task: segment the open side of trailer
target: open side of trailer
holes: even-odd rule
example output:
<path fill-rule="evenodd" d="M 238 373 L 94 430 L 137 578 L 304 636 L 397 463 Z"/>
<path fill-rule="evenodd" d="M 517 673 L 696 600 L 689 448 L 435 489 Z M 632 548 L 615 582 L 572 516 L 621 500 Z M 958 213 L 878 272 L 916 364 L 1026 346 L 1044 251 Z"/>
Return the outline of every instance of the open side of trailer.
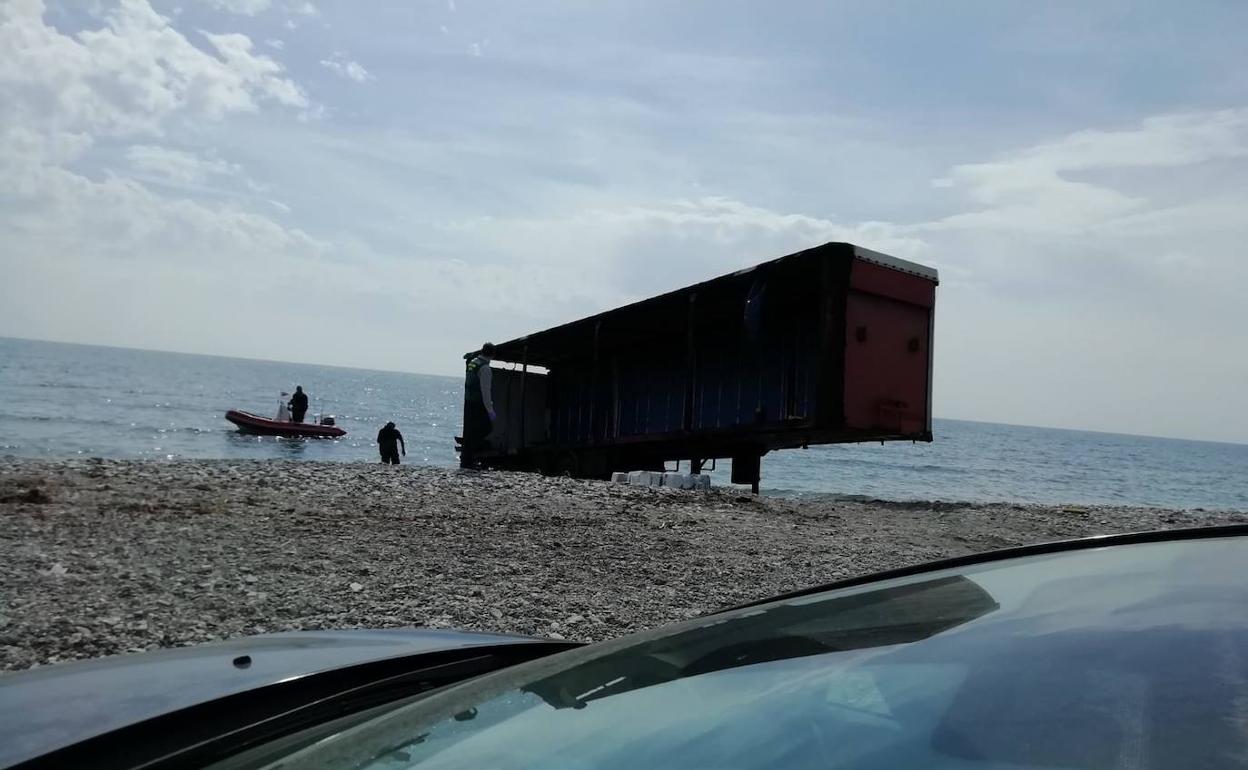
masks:
<path fill-rule="evenodd" d="M 497 345 L 492 393 L 499 416 L 489 449 L 474 458 L 483 466 L 606 479 L 613 471 L 662 470 L 666 462 L 687 460 L 695 473 L 714 458 L 732 458 L 732 481 L 758 487 L 761 458 L 768 451 L 819 444 L 899 440 L 932 441 L 931 420 L 933 316 L 938 275 L 934 269 L 844 243 L 828 243 L 707 281 Z"/>

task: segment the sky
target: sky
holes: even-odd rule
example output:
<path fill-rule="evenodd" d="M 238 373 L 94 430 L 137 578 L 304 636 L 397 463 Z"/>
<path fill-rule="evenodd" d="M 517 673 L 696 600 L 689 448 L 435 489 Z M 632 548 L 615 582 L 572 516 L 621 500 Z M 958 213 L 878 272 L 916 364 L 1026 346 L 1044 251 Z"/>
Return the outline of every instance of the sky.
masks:
<path fill-rule="evenodd" d="M 939 268 L 934 387 L 937 417 L 1248 442 L 1248 300 L 1248 46 L 1248 4 L 1232 0 L 1033 3 L 689 0 L 377 0 L 364 3 L 321 0 L 0 0 L 0 335 L 443 374 L 461 372 L 461 353 L 827 241 L 847 241 Z"/>

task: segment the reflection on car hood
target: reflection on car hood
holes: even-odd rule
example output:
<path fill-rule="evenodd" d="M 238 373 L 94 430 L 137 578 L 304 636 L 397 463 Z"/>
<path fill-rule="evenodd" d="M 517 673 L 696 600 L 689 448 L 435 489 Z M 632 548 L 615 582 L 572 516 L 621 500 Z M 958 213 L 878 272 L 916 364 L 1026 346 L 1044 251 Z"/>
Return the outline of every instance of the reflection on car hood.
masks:
<path fill-rule="evenodd" d="M 527 637 L 428 629 L 388 629 L 380 630 L 345 630 L 264 634 L 215 643 L 61 664 L 0 676 L 0 767 L 5 767 L 55 749 L 165 713 L 319 672 L 387 659 L 454 649 L 540 641 Z"/>

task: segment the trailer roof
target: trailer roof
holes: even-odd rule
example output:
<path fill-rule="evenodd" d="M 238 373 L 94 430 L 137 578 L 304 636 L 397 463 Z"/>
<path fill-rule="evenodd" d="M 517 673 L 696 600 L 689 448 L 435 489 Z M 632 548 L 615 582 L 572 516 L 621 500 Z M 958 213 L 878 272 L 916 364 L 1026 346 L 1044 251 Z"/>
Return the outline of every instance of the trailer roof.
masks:
<path fill-rule="evenodd" d="M 939 279 L 936 269 L 843 242 L 831 242 L 777 258 L 715 278 L 508 341 L 496 345 L 495 360 L 541 366 L 549 366 L 561 360 L 578 357 L 593 346 L 595 335 L 606 325 L 616 337 L 623 332 L 630 332 L 634 335 L 657 334 L 683 327 L 690 297 L 695 294 L 711 298 L 715 295 L 731 293 L 744 277 L 762 268 L 802 259 L 839 257 L 843 259 L 851 257 L 924 278 L 938 283 Z"/>

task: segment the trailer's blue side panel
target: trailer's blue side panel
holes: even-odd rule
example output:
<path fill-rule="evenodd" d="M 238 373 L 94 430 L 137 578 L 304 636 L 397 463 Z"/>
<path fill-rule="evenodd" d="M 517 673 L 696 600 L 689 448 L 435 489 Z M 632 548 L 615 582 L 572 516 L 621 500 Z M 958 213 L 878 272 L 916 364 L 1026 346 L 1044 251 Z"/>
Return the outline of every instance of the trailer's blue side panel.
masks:
<path fill-rule="evenodd" d="M 697 351 L 693 390 L 692 427 L 694 431 L 719 430 L 810 416 L 814 411 L 816 362 L 813 331 L 801 329 L 782 335 L 773 335 L 739 347 L 724 345 L 708 346 Z M 558 389 L 554 396 L 554 440 L 563 445 L 597 438 L 632 437 L 678 433 L 683 430 L 689 384 L 686 360 L 677 353 L 621 356 L 616 363 L 603 365 L 597 386 L 592 431 L 589 423 L 593 373 L 582 368 L 566 367 L 552 373 Z"/>
<path fill-rule="evenodd" d="M 669 354 L 649 356 L 645 355 L 627 356 L 626 363 L 618 366 L 618 435 L 625 437 L 662 434 L 680 430 L 683 426 L 685 377 L 683 362 Z"/>
<path fill-rule="evenodd" d="M 764 329 L 755 335 L 730 334 L 696 345 L 692 389 L 691 426 L 694 432 L 734 429 L 747 426 L 774 425 L 815 415 L 818 339 L 812 311 L 798 313 L 796 321 L 779 328 Z M 605 440 L 683 433 L 690 385 L 685 346 L 664 342 L 651 348 L 616 350 L 595 365 L 580 363 L 563 365 L 551 371 L 552 440 L 559 445 L 583 444 Z"/>
<path fill-rule="evenodd" d="M 698 358 L 697 376 L 695 393 L 693 426 L 695 430 L 712 430 L 721 427 L 724 423 L 723 416 L 721 411 L 725 402 L 725 383 L 731 371 L 724 361 L 725 353 L 723 348 L 700 351 Z"/>

